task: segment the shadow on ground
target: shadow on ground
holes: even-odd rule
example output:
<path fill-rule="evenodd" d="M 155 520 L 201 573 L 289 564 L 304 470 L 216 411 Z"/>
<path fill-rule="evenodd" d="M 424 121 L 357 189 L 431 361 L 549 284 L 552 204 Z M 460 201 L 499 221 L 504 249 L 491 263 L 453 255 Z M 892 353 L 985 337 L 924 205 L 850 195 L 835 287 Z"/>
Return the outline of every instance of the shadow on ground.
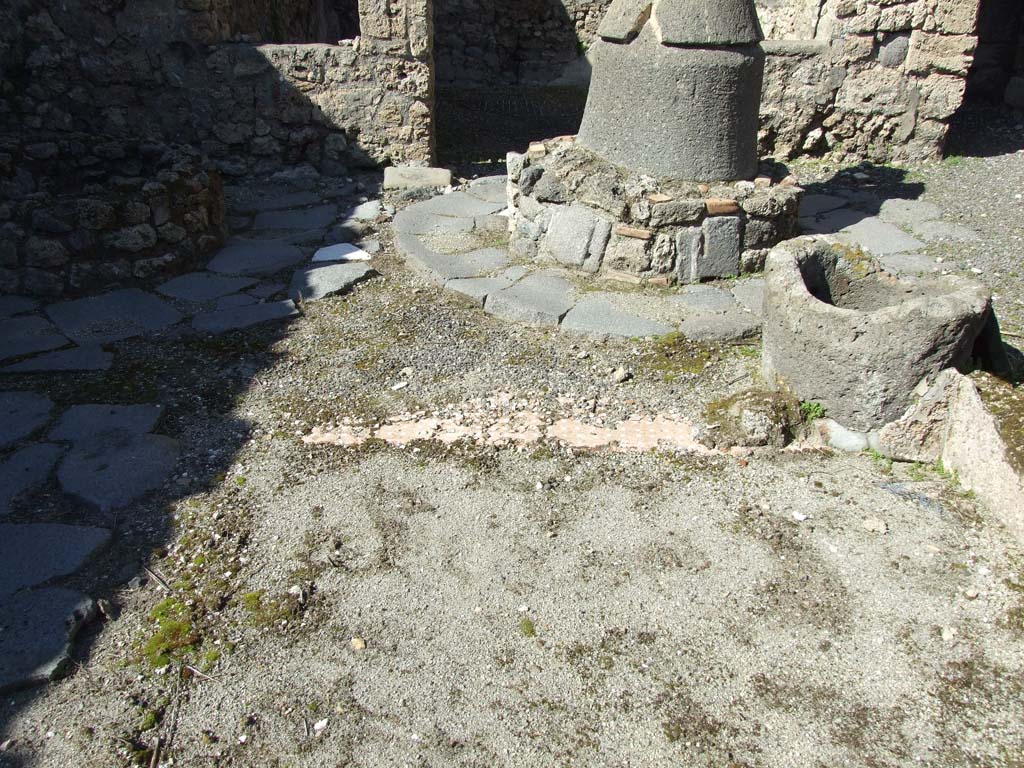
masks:
<path fill-rule="evenodd" d="M 235 227 L 246 230 L 226 246 L 243 248 L 241 262 L 250 253 L 277 251 L 295 256 L 251 271 L 244 263 L 204 277 L 240 283 L 235 288 L 194 301 L 149 293 L 161 280 L 110 286 L 145 289 L 152 302 L 173 306 L 183 317 L 158 332 L 95 344 L 97 354 L 114 358 L 108 370 L 0 371 L 0 391 L 33 394 L 44 405 L 35 424 L 0 442 L 0 464 L 27 447 L 39 446 L 57 458 L 27 490 L 7 469 L 0 470 L 0 495 L 11 502 L 9 512 L 0 511 L 4 531 L 32 534 L 35 550 L 19 552 L 19 572 L 0 577 L 0 628 L 8 638 L 21 631 L 18 641 L 41 670 L 56 664 L 55 677 L 84 673 L 106 621 L 116 619 L 120 606 L 144 589 L 147 601 L 173 596 L 182 588 L 163 579 L 161 563 L 173 556 L 170 543 L 191 531 L 179 511 L 198 495 L 211 494 L 228 501 L 244 485 L 245 476 L 228 477 L 240 451 L 252 438 L 250 421 L 237 407 L 250 388 L 262 386 L 261 373 L 281 363 L 275 345 L 288 336 L 295 308 L 277 314 L 277 321 L 232 329 L 229 313 L 289 304 L 289 282 L 296 267 L 306 266 L 315 248 L 369 234 L 365 222 L 345 220 L 357 190 L 351 179 L 324 177 L 308 166 L 285 170 L 269 182 L 239 181 L 234 190 L 291 199 L 290 205 L 260 207 L 260 200 L 245 200 L 233 217 Z M 144 469 L 136 451 L 136 437 L 118 429 L 66 438 L 52 432 L 70 408 L 80 405 L 159 406 L 159 417 L 141 435 L 176 457 L 141 494 L 122 493 L 118 486 L 131 486 Z M 146 633 L 124 648 L 122 664 L 172 662 L 191 643 L 188 618 L 221 611 L 236 595 L 226 578 L 221 587 L 174 603 L 173 611 L 150 615 Z M 12 722 L 46 690 L 26 687 L 12 670 L 22 666 L 8 656 L 0 667 L 10 684 L 0 703 L 0 744 L 10 737 Z M 78 352 L 73 334 L 54 327 L 46 302 L 9 312 L 17 323 L 38 326 L 58 342 L 43 351 Z M 108 501 L 71 488 L 65 477 L 68 462 L 79 461 L 82 483 L 104 480 Z M 76 601 L 77 631 L 70 658 L 63 660 L 67 633 L 58 614 L 71 616 L 71 607 L 52 610 L 54 596 Z M 304 95 L 280 82 L 272 98 L 283 112 L 300 101 L 308 111 L 314 108 Z M 0 764 L 13 767 L 35 765 L 34 755 L 15 741 L 0 756 Z M 232 541 L 248 534 L 227 520 L 213 532 L 215 549 L 232 550 Z M 0 341 L 4 366 L 32 360 L 35 354 L 10 352 L 9 321 L 3 320 Z M 115 465 L 104 464 L 103 452 L 113 440 L 130 446 Z M 188 323 L 192 316 L 211 318 L 220 326 L 214 329 Z M 124 746 L 140 755 L 153 745 L 142 739 Z M 379 188 L 364 186 L 359 191 L 373 195 Z M 117 139 L 96 134 L 97 144 Z M 26 199 L 11 199 L 11 205 L 32 204 Z M 86 538 L 97 542 L 96 548 L 81 545 Z M 185 266 L 202 270 L 205 260 Z M 47 648 L 47 659 L 39 658 L 39 647 Z"/>

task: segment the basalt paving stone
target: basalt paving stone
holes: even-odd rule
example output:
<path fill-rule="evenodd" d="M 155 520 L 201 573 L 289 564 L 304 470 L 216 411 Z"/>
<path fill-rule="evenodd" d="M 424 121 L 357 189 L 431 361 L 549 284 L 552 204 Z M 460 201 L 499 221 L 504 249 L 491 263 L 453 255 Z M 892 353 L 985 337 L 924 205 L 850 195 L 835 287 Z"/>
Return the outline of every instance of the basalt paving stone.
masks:
<path fill-rule="evenodd" d="M 477 306 L 483 306 L 488 295 L 511 286 L 514 282 L 506 277 L 500 276 L 496 277 L 465 278 L 450 280 L 443 286 L 448 290 L 453 291 Z"/>
<path fill-rule="evenodd" d="M 105 371 L 112 366 L 113 354 L 103 350 L 99 345 L 89 345 L 40 355 L 0 368 L 0 373 L 70 372 L 78 371 Z"/>
<path fill-rule="evenodd" d="M 880 262 L 885 269 L 893 273 L 913 276 L 938 272 L 940 267 L 933 257 L 922 254 L 891 254 L 880 258 Z"/>
<path fill-rule="evenodd" d="M 371 254 L 359 246 L 349 243 L 340 243 L 333 245 L 318 249 L 312 259 L 312 263 L 366 261 L 370 259 Z M 379 251 L 379 242 L 377 246 Z"/>
<path fill-rule="evenodd" d="M 939 219 L 942 215 L 942 211 L 938 206 L 924 201 L 895 198 L 882 201 L 878 216 L 884 221 L 895 225 L 908 226 L 921 222 Z"/>
<path fill-rule="evenodd" d="M 53 404 L 50 399 L 42 395 L 30 392 L 2 392 L 0 396 L 0 448 L 7 446 L 41 428 L 48 420 Z"/>
<path fill-rule="evenodd" d="M 799 219 L 800 228 L 803 234 L 834 234 L 867 218 L 869 214 L 849 208 L 841 208 L 816 216 L 804 216 Z"/>
<path fill-rule="evenodd" d="M 911 225 L 912 232 L 917 236 L 928 242 L 954 241 L 965 242 L 979 241 L 981 237 L 977 231 L 966 226 L 949 222 L 937 221 L 918 222 Z"/>
<path fill-rule="evenodd" d="M 233 294 L 222 297 L 216 301 L 215 310 L 223 310 L 237 307 L 246 306 L 257 303 L 258 299 L 250 294 L 244 293 L 240 294 Z"/>
<path fill-rule="evenodd" d="M 304 259 L 303 250 L 293 245 L 275 242 L 264 243 L 249 241 L 235 241 L 218 253 L 206 267 L 211 271 L 227 275 L 259 276 L 272 275 L 286 268 L 294 266 Z"/>
<path fill-rule="evenodd" d="M 399 234 L 418 235 L 437 233 L 449 233 L 472 232 L 476 226 L 473 218 L 435 215 L 426 211 L 412 210 L 417 206 L 413 206 L 398 213 L 394 221 L 394 231 Z"/>
<path fill-rule="evenodd" d="M 292 210 L 265 211 L 258 214 L 255 218 L 253 225 L 253 229 L 272 230 L 305 230 L 324 229 L 334 221 L 338 213 L 336 205 L 330 204 L 311 208 Z"/>
<path fill-rule="evenodd" d="M 451 280 L 485 276 L 509 265 L 511 258 L 509 252 L 495 248 L 485 248 L 461 254 L 439 254 L 424 246 L 421 241 L 413 236 L 401 235 L 396 239 L 396 247 L 405 255 L 407 264 L 432 282 L 442 285 Z"/>
<path fill-rule="evenodd" d="M 38 306 L 38 302 L 30 298 L 18 296 L 0 296 L 0 318 L 5 318 L 35 310 Z"/>
<path fill-rule="evenodd" d="M 89 557 L 109 541 L 110 531 L 102 528 L 46 523 L 14 524 L 0 524 L 0 561 L 4 566 L 0 571 L 0 598 L 6 597 L 23 588 L 36 586 L 55 578 L 73 573 L 81 567 Z"/>
<path fill-rule="evenodd" d="M 269 298 L 283 291 L 286 287 L 284 283 L 274 282 L 270 283 L 262 283 L 250 289 L 246 292 L 255 297 L 263 299 Z"/>
<path fill-rule="evenodd" d="M 156 289 L 160 293 L 170 297 L 193 302 L 200 302 L 211 301 L 226 295 L 238 292 L 254 285 L 257 281 L 251 278 L 239 277 L 232 277 L 204 272 L 196 272 L 177 277 L 161 285 Z"/>
<path fill-rule="evenodd" d="M 697 341 L 731 341 L 751 338 L 759 332 L 761 327 L 761 319 L 738 308 L 732 311 L 724 313 L 700 313 L 686 317 L 680 325 L 680 332 L 688 338 Z"/>
<path fill-rule="evenodd" d="M 915 251 L 925 247 L 923 243 L 905 232 L 900 228 L 874 217 L 867 217 L 844 228 L 837 238 L 842 242 L 857 246 L 877 256 L 895 253 L 903 253 Z"/>
<path fill-rule="evenodd" d="M 572 285 L 560 276 L 548 273 L 533 273 L 512 286 L 489 295 L 485 303 L 485 311 L 500 318 L 536 325 L 557 325 L 573 306 L 574 302 L 571 297 Z"/>
<path fill-rule="evenodd" d="M 800 217 L 812 217 L 847 206 L 849 203 L 848 199 L 825 194 L 808 194 L 802 198 L 799 211 Z"/>
<path fill-rule="evenodd" d="M 294 274 L 288 293 L 290 298 L 294 300 L 313 301 L 349 290 L 356 284 L 374 275 L 374 270 L 366 263 L 347 263 L 313 267 L 299 270 Z"/>
<path fill-rule="evenodd" d="M 87 596 L 72 590 L 51 587 L 23 591 L 0 601 L 0 692 L 5 693 L 17 689 L 43 683 L 61 677 L 71 664 L 70 655 L 72 643 L 80 627 L 92 618 L 95 612 L 94 601 Z"/>
<path fill-rule="evenodd" d="M 419 213 L 429 213 L 434 215 L 450 217 L 469 217 L 484 216 L 496 213 L 506 208 L 505 201 L 493 202 L 480 199 L 464 192 L 458 191 L 450 194 L 437 196 L 423 202 L 410 206 L 409 210 L 414 210 Z"/>
<path fill-rule="evenodd" d="M 673 332 L 673 327 L 657 321 L 624 312 L 605 299 L 592 297 L 580 300 L 566 315 L 560 324 L 563 329 L 589 335 L 631 337 L 661 336 Z"/>
<path fill-rule="evenodd" d="M 729 292 L 713 286 L 695 285 L 684 286 L 678 296 L 672 299 L 673 303 L 680 305 L 688 312 L 707 313 L 721 313 L 736 309 L 737 305 L 735 299 Z"/>
<path fill-rule="evenodd" d="M 123 405 L 87 404 L 73 406 L 64 413 L 49 434 L 49 440 L 80 442 L 108 432 L 124 432 L 135 435 L 141 435 L 152 431 L 163 412 L 159 405 Z"/>
<path fill-rule="evenodd" d="M 48 351 L 65 346 L 70 342 L 52 324 L 42 317 L 28 316 L 0 320 L 0 361 L 35 353 Z"/>
<path fill-rule="evenodd" d="M 99 344 L 112 342 L 164 329 L 182 320 L 182 314 L 154 295 L 135 289 L 124 289 L 92 297 L 49 305 L 45 310 L 55 324 L 68 336 L 80 344 Z"/>
<path fill-rule="evenodd" d="M 371 200 L 357 205 L 349 209 L 343 214 L 343 218 L 347 220 L 368 221 L 373 221 L 381 214 L 382 208 L 380 200 Z"/>
<path fill-rule="evenodd" d="M 739 304 L 756 316 L 762 316 L 765 288 L 765 280 L 758 278 L 739 281 L 732 289 L 732 295 Z"/>
<path fill-rule="evenodd" d="M 487 177 L 475 180 L 465 192 L 471 196 L 489 203 L 501 204 L 503 207 L 507 205 L 507 177 L 503 176 Z"/>
<path fill-rule="evenodd" d="M 77 443 L 60 465 L 58 479 L 63 490 L 97 506 L 104 511 L 114 510 L 125 506 L 148 492 L 160 487 L 167 479 L 177 460 L 180 448 L 177 441 L 165 436 L 148 434 L 140 435 L 127 432 L 107 432 Z"/>
<path fill-rule="evenodd" d="M 193 318 L 192 325 L 195 330 L 216 334 L 248 327 L 266 322 L 280 320 L 297 316 L 299 312 L 291 300 L 263 303 L 200 314 Z"/>
<path fill-rule="evenodd" d="M 235 203 L 230 206 L 232 210 L 249 213 L 271 211 L 308 206 L 322 202 L 319 195 L 310 191 L 298 191 L 260 199 Z"/>
<path fill-rule="evenodd" d="M 10 514 L 10 505 L 14 498 L 45 481 L 54 468 L 64 449 L 59 446 L 51 444 L 33 444 L 19 450 L 0 465 L 0 517 Z"/>

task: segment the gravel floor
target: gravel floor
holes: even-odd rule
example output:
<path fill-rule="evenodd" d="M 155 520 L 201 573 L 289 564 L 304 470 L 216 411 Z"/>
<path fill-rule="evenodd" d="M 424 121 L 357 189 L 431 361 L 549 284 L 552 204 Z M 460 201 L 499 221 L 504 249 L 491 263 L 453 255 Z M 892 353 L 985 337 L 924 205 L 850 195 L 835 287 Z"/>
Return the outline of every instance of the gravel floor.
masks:
<path fill-rule="evenodd" d="M 184 456 L 172 484 L 119 513 L 117 540 L 73 585 L 105 600 L 105 620 L 86 628 L 73 675 L 45 688 L 8 695 L 0 702 L 0 765 L 466 766 L 1014 766 L 1024 751 L 1024 553 L 982 506 L 935 468 L 888 464 L 868 456 L 764 451 L 741 457 L 569 451 L 546 442 L 525 450 L 422 442 L 397 449 L 371 441 L 357 449 L 305 445 L 301 438 L 324 423 L 365 423 L 507 393 L 499 401 L 557 417 L 584 412 L 605 422 L 674 411 L 698 422 L 711 401 L 756 385 L 757 347 L 698 348 L 679 343 L 594 341 L 502 323 L 415 279 L 398 260 L 385 235 L 378 277 L 344 296 L 309 304 L 296 321 L 213 338 L 188 335 L 121 342 L 113 371 L 72 377 L 25 376 L 19 386 L 44 391 L 57 402 L 161 402 L 166 414 L 159 429 L 183 442 Z M 1018 274 L 1023 153 L 951 162 L 915 171 L 870 170 L 872 185 L 918 193 L 982 233 L 984 242 L 954 254 L 1000 292 L 1005 326 L 1021 322 L 1007 307 L 1024 298 Z M 82 512 L 52 487 L 18 503 L 14 519 L 79 521 Z M 820 164 L 797 168 L 811 183 L 834 179 L 836 170 Z M 616 385 L 611 372 L 622 366 L 634 376 Z M 864 184 L 846 175 L 828 183 Z"/>

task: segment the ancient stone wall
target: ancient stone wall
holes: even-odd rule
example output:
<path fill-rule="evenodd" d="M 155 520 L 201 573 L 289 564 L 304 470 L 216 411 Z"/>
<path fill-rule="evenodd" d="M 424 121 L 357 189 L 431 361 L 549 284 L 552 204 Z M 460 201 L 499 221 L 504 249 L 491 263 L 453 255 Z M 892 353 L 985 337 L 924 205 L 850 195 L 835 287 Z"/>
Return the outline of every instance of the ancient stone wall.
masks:
<path fill-rule="evenodd" d="M 786 158 L 806 154 L 831 154 L 841 160 L 867 159 L 880 162 L 928 159 L 940 155 L 950 120 L 962 101 L 976 41 L 977 0 L 824 0 L 817 13 L 814 41 L 770 41 L 765 45 L 770 54 L 762 103 L 761 151 Z M 794 7 L 806 7 L 801 0 L 791 0 Z"/>
<path fill-rule="evenodd" d="M 431 12 L 428 0 L 364 0 L 359 4 L 361 36 L 344 44 L 260 43 L 268 36 L 308 36 L 341 31 L 342 14 L 297 22 L 300 3 L 268 0 L 70 0 L 44 8 L 35 0 L 11 0 L 0 12 L 0 278 L 0 291 L 56 295 L 190 268 L 224 238 L 220 176 L 271 172 L 296 163 L 310 163 L 325 173 L 342 173 L 349 167 L 396 162 L 429 162 L 432 158 Z M 282 11 L 273 25 L 257 25 L 267 1 Z"/>
<path fill-rule="evenodd" d="M 577 59 L 592 40 L 610 0 L 520 0 L 510 3 L 497 0 L 435 0 L 435 44 L 438 84 L 481 85 L 549 82 L 558 78 L 566 66 Z"/>

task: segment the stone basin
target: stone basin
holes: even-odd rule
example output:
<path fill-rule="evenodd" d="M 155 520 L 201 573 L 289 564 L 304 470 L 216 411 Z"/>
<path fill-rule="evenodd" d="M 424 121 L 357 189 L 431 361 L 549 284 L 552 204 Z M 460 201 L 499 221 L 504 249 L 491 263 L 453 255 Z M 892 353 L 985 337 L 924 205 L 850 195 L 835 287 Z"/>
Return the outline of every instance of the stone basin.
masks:
<path fill-rule="evenodd" d="M 980 339 L 993 329 L 990 291 L 976 282 L 956 276 L 915 279 L 895 277 L 865 253 L 826 238 L 799 238 L 778 244 L 767 256 L 762 370 L 770 386 L 789 389 L 801 400 L 822 403 L 829 417 L 852 429 L 868 432 L 898 418 L 912 403 L 914 390 L 922 380 L 950 367 L 965 371 L 971 368 Z"/>

